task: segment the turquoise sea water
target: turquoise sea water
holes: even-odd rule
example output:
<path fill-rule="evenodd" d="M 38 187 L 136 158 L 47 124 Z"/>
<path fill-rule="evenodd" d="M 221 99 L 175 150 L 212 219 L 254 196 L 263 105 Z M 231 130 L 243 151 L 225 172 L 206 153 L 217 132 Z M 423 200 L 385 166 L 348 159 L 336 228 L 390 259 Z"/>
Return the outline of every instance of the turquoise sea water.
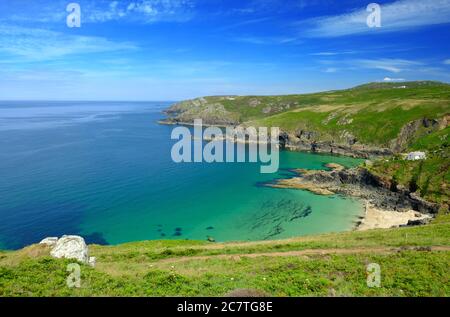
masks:
<path fill-rule="evenodd" d="M 323 197 L 305 191 L 269 188 L 259 185 L 276 178 L 293 176 L 288 169 L 293 168 L 321 169 L 328 161 L 350 166 L 357 164 L 357 160 L 346 158 L 284 151 L 280 153 L 280 171 L 276 174 L 259 174 L 259 164 L 252 163 L 178 164 L 171 162 L 170 151 L 174 142 L 170 138 L 172 126 L 157 125 L 156 121 L 163 117 L 160 111 L 170 103 L 16 102 L 0 102 L 0 248 L 15 249 L 49 236 L 60 236 L 64 234 L 80 234 L 92 243 L 112 244 L 145 239 L 206 239 L 208 235 L 219 241 L 237 241 L 275 239 L 316 233 L 349 230 L 363 210 L 361 202 L 339 196 Z"/>

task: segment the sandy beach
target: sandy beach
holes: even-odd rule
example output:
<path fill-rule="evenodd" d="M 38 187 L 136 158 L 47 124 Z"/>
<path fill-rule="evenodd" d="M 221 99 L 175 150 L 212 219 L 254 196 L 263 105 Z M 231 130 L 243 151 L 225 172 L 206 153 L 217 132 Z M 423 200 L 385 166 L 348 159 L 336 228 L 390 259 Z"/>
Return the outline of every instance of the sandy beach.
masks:
<path fill-rule="evenodd" d="M 416 220 L 427 219 L 431 218 L 431 216 L 424 214 L 411 210 L 404 212 L 393 211 L 379 209 L 373 206 L 370 202 L 366 201 L 365 212 L 365 216 L 360 225 L 355 229 L 359 231 L 380 228 L 388 228 L 397 227 L 402 225 L 406 225 L 410 220 Z"/>

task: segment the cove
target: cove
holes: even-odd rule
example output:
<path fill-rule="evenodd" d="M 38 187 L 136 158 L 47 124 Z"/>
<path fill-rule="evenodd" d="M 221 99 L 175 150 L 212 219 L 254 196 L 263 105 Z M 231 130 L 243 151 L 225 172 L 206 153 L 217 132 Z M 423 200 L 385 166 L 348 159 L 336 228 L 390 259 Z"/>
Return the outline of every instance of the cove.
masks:
<path fill-rule="evenodd" d="M 113 244 L 144 240 L 205 240 L 212 237 L 215 241 L 248 241 L 286 238 L 312 234 L 350 230 L 363 211 L 362 202 L 351 198 L 338 196 L 319 196 L 305 191 L 264 187 L 259 184 L 290 175 L 289 169 L 296 168 L 322 169 L 326 163 L 334 162 L 349 167 L 360 163 L 359 159 L 294 152 L 280 151 L 280 168 L 276 174 L 260 174 L 260 164 L 249 162 L 226 164 L 215 163 L 177 164 L 171 160 L 171 149 L 175 141 L 171 140 L 172 127 L 155 123 L 162 118 L 161 111 L 169 103 L 51 103 L 39 104 L 31 103 L 0 103 L 1 140 L 0 193 L 0 249 L 15 249 L 40 241 L 43 237 L 76 234 L 84 236 L 88 243 Z M 20 106 L 20 114 L 15 112 Z"/>

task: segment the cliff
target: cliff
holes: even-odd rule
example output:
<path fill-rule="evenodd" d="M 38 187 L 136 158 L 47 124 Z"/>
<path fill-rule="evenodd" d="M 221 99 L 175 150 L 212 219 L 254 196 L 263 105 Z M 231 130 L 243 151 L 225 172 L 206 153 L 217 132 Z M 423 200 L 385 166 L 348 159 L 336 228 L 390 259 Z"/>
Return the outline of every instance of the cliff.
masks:
<path fill-rule="evenodd" d="M 367 158 L 377 156 L 387 156 L 407 150 L 412 143 L 429 134 L 447 128 L 450 109 L 450 85 L 444 83 L 424 81 L 402 83 L 401 87 L 394 83 L 372 83 L 345 90 L 299 95 L 275 96 L 223 96 L 203 97 L 178 103 L 166 110 L 167 118 L 165 123 L 192 123 L 195 118 L 202 118 L 205 124 L 279 127 L 283 133 L 280 138 L 281 145 L 291 149 L 344 155 Z"/>

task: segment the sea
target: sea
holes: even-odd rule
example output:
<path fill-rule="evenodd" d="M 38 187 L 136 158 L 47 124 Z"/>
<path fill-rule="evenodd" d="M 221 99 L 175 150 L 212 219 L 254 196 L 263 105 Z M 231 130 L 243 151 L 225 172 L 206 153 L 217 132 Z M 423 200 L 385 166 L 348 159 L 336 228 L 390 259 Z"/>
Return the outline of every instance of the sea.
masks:
<path fill-rule="evenodd" d="M 277 173 L 261 174 L 259 163 L 175 163 L 171 157 L 171 148 L 178 141 L 170 139 L 174 126 L 157 124 L 164 116 L 163 112 L 172 102 L 111 102 L 1 101 L 0 106 L 0 249 L 18 249 L 47 237 L 72 234 L 83 236 L 88 243 L 111 245 L 135 241 L 163 239 L 170 240 L 253 241 L 279 239 L 308 235 L 351 230 L 363 212 L 363 203 L 356 199 L 339 195 L 323 196 L 302 190 L 270 188 L 264 185 L 277 179 L 295 176 L 292 168 L 325 169 L 325 164 L 332 162 L 350 167 L 359 164 L 360 160 L 344 157 L 287 151 L 280 151 L 280 167 Z"/>

